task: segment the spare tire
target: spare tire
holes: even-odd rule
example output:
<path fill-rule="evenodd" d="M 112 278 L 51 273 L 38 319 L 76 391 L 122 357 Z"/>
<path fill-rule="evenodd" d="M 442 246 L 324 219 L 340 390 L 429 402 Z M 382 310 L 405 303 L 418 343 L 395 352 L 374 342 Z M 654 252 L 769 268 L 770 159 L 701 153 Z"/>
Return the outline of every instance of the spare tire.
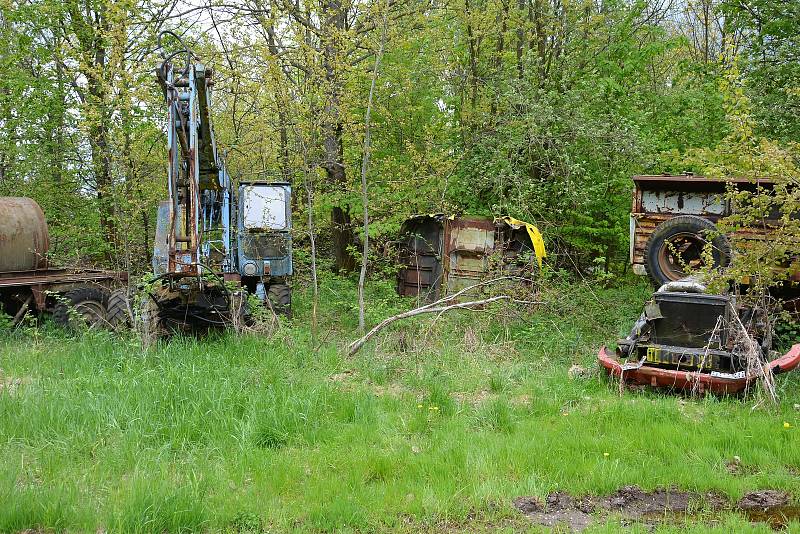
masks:
<path fill-rule="evenodd" d="M 690 215 L 679 215 L 659 224 L 652 233 L 647 243 L 645 257 L 645 267 L 655 287 L 659 287 L 668 282 L 682 279 L 706 265 L 705 251 L 709 244 L 714 268 L 726 267 L 731 261 L 731 246 L 726 236 L 720 233 L 714 223 L 702 217 Z"/>

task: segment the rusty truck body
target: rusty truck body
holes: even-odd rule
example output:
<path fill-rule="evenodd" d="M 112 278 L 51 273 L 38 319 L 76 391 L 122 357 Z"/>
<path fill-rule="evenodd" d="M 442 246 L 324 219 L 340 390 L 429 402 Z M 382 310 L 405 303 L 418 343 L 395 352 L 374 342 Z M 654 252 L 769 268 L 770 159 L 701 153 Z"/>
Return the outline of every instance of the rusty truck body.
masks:
<path fill-rule="evenodd" d="M 722 218 L 731 214 L 736 209 L 726 197 L 727 188 L 733 186 L 741 190 L 771 189 L 774 182 L 764 179 L 755 181 L 744 179 L 730 179 L 724 180 L 688 175 L 650 175 L 633 177 L 634 187 L 630 220 L 630 262 L 635 273 L 650 277 L 655 287 L 683 278 L 707 261 L 709 249 L 715 265 L 724 267 L 730 260 L 732 252 L 727 237 L 717 232 L 716 223 Z M 779 225 L 780 213 L 773 213 L 768 216 L 763 229 L 742 229 L 737 232 L 737 236 L 747 239 L 763 239 L 767 233 L 767 227 Z"/>
<path fill-rule="evenodd" d="M 772 336 L 768 318 L 764 311 L 741 302 L 734 293 L 708 294 L 706 286 L 690 277 L 683 280 L 666 283 L 654 293 L 627 337 L 619 340 L 615 351 L 602 346 L 598 353 L 598 362 L 608 375 L 629 383 L 704 393 L 706 391 L 725 394 L 742 392 L 767 373 L 776 374 L 790 371 L 800 365 L 800 344 L 795 344 L 782 356 L 772 351 Z"/>

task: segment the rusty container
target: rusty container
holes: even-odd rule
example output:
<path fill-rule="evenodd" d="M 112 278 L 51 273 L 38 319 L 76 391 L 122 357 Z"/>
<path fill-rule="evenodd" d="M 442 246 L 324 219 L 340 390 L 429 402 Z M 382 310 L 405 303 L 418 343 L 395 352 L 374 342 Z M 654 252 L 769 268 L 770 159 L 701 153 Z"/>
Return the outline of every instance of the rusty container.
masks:
<path fill-rule="evenodd" d="M 49 235 L 46 220 L 43 212 L 37 202 L 30 198 L 22 197 L 0 197 L 0 272 L 31 270 L 46 266 L 46 254 L 49 248 Z"/>

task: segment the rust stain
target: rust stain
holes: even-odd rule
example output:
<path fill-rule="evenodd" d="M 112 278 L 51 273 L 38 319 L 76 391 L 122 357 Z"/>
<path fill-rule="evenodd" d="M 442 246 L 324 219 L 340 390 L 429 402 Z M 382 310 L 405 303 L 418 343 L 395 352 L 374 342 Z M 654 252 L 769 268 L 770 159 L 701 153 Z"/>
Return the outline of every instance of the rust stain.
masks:
<path fill-rule="evenodd" d="M 518 264 L 524 250 L 533 250 L 526 230 L 515 230 L 501 220 L 496 221 L 482 218 L 448 218 L 441 214 L 414 216 L 405 222 L 402 229 L 404 236 L 400 243 L 399 260 L 402 266 L 397 275 L 397 292 L 404 296 L 418 296 L 428 300 L 439 298 L 443 290 L 451 293 L 478 282 L 489 274 L 492 264 L 490 257 L 497 256 L 497 266 L 502 265 L 506 275 L 509 269 L 516 274 L 523 274 L 533 266 L 530 262 L 523 265 Z"/>

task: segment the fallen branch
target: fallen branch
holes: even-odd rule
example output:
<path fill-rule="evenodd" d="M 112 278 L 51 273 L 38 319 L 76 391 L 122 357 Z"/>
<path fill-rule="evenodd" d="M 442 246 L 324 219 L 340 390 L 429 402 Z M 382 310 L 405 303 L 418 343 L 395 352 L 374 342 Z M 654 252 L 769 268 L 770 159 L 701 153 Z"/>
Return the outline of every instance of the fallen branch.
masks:
<path fill-rule="evenodd" d="M 516 300 L 507 295 L 500 295 L 484 299 L 460 303 L 450 304 L 443 306 L 434 306 L 434 303 L 392 316 L 382 321 L 362 337 L 349 345 L 348 350 L 348 356 L 354 355 L 365 343 L 382 329 L 396 321 L 423 314 L 436 313 L 440 314 L 447 311 L 455 309 L 465 309 L 474 311 L 476 307 L 504 300 Z M 536 303 L 531 301 L 518 301 L 530 304 Z"/>
<path fill-rule="evenodd" d="M 437 306 L 455 300 L 460 296 L 474 289 L 496 283 L 497 282 L 505 280 L 516 280 L 522 282 L 532 282 L 532 280 L 523 277 L 507 275 L 477 283 L 464 288 L 452 294 L 420 307 L 417 309 L 424 309 Z"/>
<path fill-rule="evenodd" d="M 384 320 L 359 339 L 350 344 L 348 348 L 348 356 L 352 356 L 371 338 L 379 331 L 395 321 L 406 318 L 427 313 L 440 313 L 453 309 L 472 309 L 472 307 L 502 300 L 514 300 L 521 303 L 536 304 L 531 301 L 519 301 L 506 295 L 457 304 L 443 305 L 455 300 L 460 296 L 472 290 L 505 280 L 532 281 L 523 277 L 507 275 L 474 284 L 466 287 L 452 294 L 412 310 L 395 315 Z"/>

